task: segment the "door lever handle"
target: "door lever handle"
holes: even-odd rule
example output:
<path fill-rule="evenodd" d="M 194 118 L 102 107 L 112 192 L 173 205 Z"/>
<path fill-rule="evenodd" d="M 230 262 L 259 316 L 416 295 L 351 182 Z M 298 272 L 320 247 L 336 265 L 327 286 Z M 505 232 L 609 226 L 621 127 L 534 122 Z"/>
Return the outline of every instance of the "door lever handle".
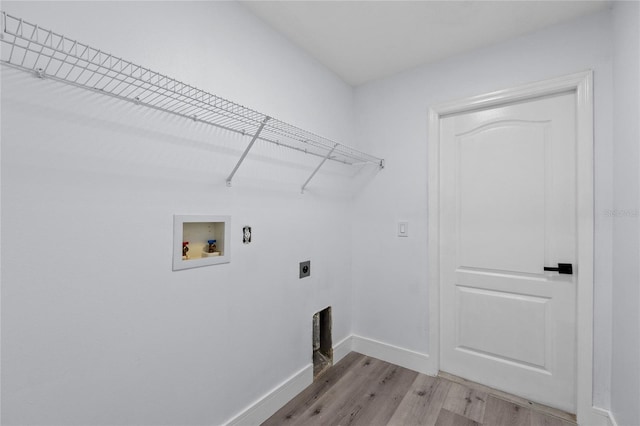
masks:
<path fill-rule="evenodd" d="M 561 274 L 567 274 L 572 275 L 573 271 L 572 264 L 564 263 L 558 263 L 558 267 L 544 267 L 544 271 L 555 271 L 560 273 Z"/>

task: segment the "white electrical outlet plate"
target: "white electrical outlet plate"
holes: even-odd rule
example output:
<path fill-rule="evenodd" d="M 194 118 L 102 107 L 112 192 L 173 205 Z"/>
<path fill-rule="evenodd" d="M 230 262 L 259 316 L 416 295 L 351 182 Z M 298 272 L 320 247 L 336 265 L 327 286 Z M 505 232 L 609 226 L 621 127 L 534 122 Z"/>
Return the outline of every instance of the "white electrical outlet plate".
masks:
<path fill-rule="evenodd" d="M 398 222 L 398 237 L 408 237 L 408 222 Z"/>

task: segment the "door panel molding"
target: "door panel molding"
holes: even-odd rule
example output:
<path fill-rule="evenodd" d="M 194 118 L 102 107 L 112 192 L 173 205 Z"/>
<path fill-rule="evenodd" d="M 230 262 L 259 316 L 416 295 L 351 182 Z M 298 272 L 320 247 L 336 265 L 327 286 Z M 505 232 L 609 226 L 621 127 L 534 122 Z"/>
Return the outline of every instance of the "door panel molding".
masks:
<path fill-rule="evenodd" d="M 594 212 L 593 175 L 593 75 L 591 70 L 574 74 L 441 104 L 429 109 L 428 158 L 428 206 L 429 300 L 429 338 L 430 358 L 436 370 L 440 367 L 440 289 L 441 281 L 440 258 L 440 120 L 446 116 L 501 106 L 569 92 L 576 92 L 576 135 L 577 151 L 576 155 L 577 185 L 577 244 L 576 263 L 580 269 L 576 300 L 577 316 L 576 403 L 578 424 L 603 424 L 603 418 L 593 404 L 593 372 L 593 270 L 594 266 L 593 243 Z"/>
<path fill-rule="evenodd" d="M 548 373 L 548 326 L 547 310 L 550 298 L 498 291 L 490 289 L 457 285 L 456 290 L 455 314 L 458 319 L 455 341 L 456 350 L 464 349 L 505 361 L 535 367 Z M 500 336 L 513 331 L 511 324 L 508 320 L 513 317 L 524 324 L 523 334 L 514 335 L 516 345 L 497 345 Z"/>

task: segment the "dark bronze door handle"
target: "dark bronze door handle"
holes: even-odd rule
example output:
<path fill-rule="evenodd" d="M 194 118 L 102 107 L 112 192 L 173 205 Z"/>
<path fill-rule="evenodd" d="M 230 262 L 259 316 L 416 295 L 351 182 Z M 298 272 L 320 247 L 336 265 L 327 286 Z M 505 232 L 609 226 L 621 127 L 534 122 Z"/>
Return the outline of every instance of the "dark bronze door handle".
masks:
<path fill-rule="evenodd" d="M 572 264 L 564 263 L 560 263 L 559 262 L 558 267 L 544 267 L 544 271 L 555 271 L 560 273 L 561 274 L 573 274 L 573 271 Z"/>

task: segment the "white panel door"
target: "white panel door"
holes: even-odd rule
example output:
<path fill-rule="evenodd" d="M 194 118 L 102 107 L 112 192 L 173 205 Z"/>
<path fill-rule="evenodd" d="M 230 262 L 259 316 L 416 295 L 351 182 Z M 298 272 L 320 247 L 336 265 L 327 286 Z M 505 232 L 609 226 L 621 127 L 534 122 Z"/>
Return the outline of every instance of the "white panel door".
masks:
<path fill-rule="evenodd" d="M 558 263 L 571 263 L 576 274 L 576 176 L 575 93 L 568 93 L 545 98 L 446 117 L 441 120 L 441 350 L 441 370 L 545 404 L 571 412 L 576 410 L 575 360 L 576 356 L 576 276 L 544 271 L 544 267 L 556 267 Z"/>

